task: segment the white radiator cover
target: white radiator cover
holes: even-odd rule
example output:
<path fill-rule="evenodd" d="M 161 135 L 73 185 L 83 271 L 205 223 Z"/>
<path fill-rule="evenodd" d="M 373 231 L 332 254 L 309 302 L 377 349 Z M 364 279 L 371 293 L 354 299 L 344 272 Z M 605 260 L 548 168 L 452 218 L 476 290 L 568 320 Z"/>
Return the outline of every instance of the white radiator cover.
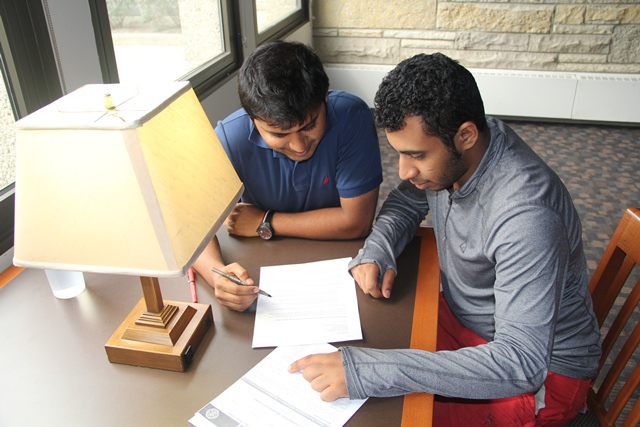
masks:
<path fill-rule="evenodd" d="M 610 74 L 474 69 L 470 69 L 476 80 L 483 98 L 487 115 L 507 117 L 558 120 L 568 120 L 628 124 L 640 124 L 640 76 L 631 74 Z M 345 90 L 360 96 L 369 106 L 373 107 L 373 98 L 382 79 L 394 66 L 328 64 L 325 67 L 331 82 L 331 88 Z"/>

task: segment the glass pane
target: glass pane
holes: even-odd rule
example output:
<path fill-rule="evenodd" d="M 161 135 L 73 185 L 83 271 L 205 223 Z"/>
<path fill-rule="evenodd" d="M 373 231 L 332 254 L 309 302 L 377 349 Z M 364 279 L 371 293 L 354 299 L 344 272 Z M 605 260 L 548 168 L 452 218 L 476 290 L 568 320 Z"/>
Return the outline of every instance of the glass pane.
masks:
<path fill-rule="evenodd" d="M 297 11 L 301 9 L 301 4 L 299 0 L 255 0 L 257 19 L 257 25 L 258 33 L 261 33 L 275 25 L 280 21 Z"/>
<path fill-rule="evenodd" d="M 2 73 L 3 83 L 0 87 L 0 190 L 15 182 L 15 148 L 16 132 L 14 124 L 15 119 L 8 95 L 7 89 L 4 83 L 6 80 L 1 66 L 0 71 Z"/>
<path fill-rule="evenodd" d="M 120 83 L 133 83 L 167 81 L 174 81 L 224 52 L 224 41 L 221 11 L 219 0 L 107 0 L 107 5 Z"/>

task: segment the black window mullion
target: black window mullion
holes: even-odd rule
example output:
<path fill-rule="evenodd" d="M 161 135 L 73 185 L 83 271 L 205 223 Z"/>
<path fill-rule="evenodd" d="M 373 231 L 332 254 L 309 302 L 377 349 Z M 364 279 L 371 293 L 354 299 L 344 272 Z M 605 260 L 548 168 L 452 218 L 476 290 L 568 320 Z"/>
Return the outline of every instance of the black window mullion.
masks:
<path fill-rule="evenodd" d="M 3 1 L 0 8 L 8 46 L 1 47 L 6 55 L 8 49 L 17 75 L 9 75 L 10 86 L 14 91 L 19 88 L 25 103 L 27 112 L 19 111 L 20 116 L 25 115 L 34 111 L 62 96 L 62 89 L 59 78 L 54 54 L 49 35 L 46 17 L 40 0 L 22 0 L 10 2 Z"/>

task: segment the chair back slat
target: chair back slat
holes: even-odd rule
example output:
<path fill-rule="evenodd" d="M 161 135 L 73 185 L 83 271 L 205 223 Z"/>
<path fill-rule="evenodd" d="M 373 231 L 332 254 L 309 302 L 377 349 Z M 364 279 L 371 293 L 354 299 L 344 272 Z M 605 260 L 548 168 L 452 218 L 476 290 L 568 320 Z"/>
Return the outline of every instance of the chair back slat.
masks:
<path fill-rule="evenodd" d="M 624 422 L 622 426 L 623 427 L 637 427 L 640 423 L 640 400 L 638 400 L 633 407 Z"/>
<path fill-rule="evenodd" d="M 640 343 L 640 324 L 633 315 L 640 301 L 640 279 L 634 284 L 628 285 L 628 280 L 640 265 L 640 208 L 629 208 L 624 214 L 591 279 L 589 287 L 598 324 L 602 328 L 623 288 L 630 287 L 630 291 L 617 313 L 603 340 L 603 352 L 597 375 L 601 376 L 606 360 L 613 360 L 598 388 L 590 390 L 588 397 L 588 405 L 603 426 L 614 427 L 620 415 L 640 384 L 640 368 L 636 365 L 626 380 L 620 376 L 629 370 L 629 362 Z M 622 422 L 622 427 L 637 427 L 640 422 L 640 402 L 636 401 L 631 410 Z M 614 355 L 613 350 L 619 346 L 620 350 Z M 624 383 L 621 387 L 615 387 L 620 381 Z M 608 408 L 605 406 L 612 401 Z M 610 396 L 615 388 L 616 392 Z"/>
<path fill-rule="evenodd" d="M 617 315 L 614 321 L 605 336 L 602 343 L 602 353 L 601 364 L 598 369 L 601 369 L 604 362 L 608 357 L 615 344 L 640 301 L 640 281 L 635 284 L 635 285 Z"/>

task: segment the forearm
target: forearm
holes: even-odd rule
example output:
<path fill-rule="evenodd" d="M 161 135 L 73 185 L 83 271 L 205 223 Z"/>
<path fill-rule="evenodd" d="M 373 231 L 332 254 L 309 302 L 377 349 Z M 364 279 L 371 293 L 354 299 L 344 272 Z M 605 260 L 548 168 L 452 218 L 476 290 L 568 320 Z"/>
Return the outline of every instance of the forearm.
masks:
<path fill-rule="evenodd" d="M 297 213 L 285 213 L 277 212 L 273 217 L 271 222 L 276 236 L 300 237 L 310 239 L 321 239 L 342 240 L 358 238 L 365 236 L 370 232 L 378 197 L 379 188 L 377 188 L 357 197 L 340 199 L 340 206 Z"/>
<path fill-rule="evenodd" d="M 445 396 L 475 399 L 502 398 L 535 391 L 541 386 L 547 373 L 545 369 L 535 365 L 524 367 L 510 357 L 511 353 L 502 349 L 496 349 L 494 343 L 455 351 L 433 353 L 420 350 L 385 350 L 349 347 L 342 347 L 341 353 L 348 393 L 351 399 L 361 399 L 367 397 L 389 397 L 418 392 L 423 392 Z M 494 357 L 498 357 L 503 363 L 496 365 Z"/>
<path fill-rule="evenodd" d="M 327 208 L 304 212 L 296 213 L 285 213 L 277 212 L 272 219 L 272 226 L 276 236 L 297 237 L 311 239 L 344 240 L 362 237 L 369 233 L 373 219 L 373 212 L 369 219 L 364 221 L 358 221 L 351 218 L 341 207 L 335 208 Z"/>
<path fill-rule="evenodd" d="M 415 187 L 409 183 L 404 183 L 391 192 L 383 205 L 374 227 L 363 248 L 349 266 L 350 269 L 359 264 L 366 263 L 377 263 L 380 269 L 381 277 L 388 268 L 395 269 L 395 261 L 406 245 L 414 236 L 420 224 L 428 211 L 428 206 L 423 194 L 419 198 L 410 197 L 411 194 L 421 195 L 414 191 Z"/>
<path fill-rule="evenodd" d="M 221 252 L 218 240 L 215 235 L 212 240 L 205 248 L 201 255 L 196 260 L 193 265 L 193 268 L 213 287 L 212 273 L 211 275 L 211 267 L 215 267 L 221 269 L 225 264 L 221 254 Z"/>

